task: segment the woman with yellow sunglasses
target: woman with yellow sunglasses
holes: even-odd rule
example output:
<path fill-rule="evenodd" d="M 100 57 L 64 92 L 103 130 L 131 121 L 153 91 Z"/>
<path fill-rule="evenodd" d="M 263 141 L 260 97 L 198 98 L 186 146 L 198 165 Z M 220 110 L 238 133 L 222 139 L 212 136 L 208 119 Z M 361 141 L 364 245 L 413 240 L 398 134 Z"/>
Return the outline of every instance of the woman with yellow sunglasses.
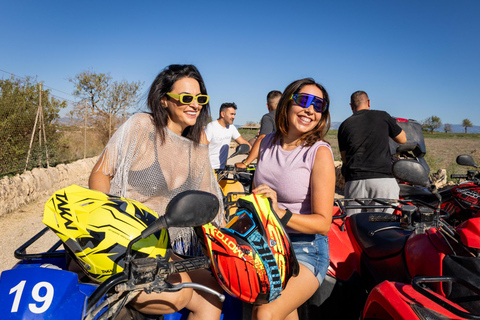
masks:
<path fill-rule="evenodd" d="M 202 77 L 194 65 L 170 65 L 161 72 L 152 83 L 148 96 L 147 103 L 150 113 L 135 114 L 118 129 L 106 146 L 91 174 L 89 182 L 90 188 L 110 194 L 140 201 L 160 215 L 164 215 L 167 204 L 174 196 L 186 190 L 199 190 L 216 194 L 222 203 L 223 197 L 210 166 L 207 142 L 203 129 L 209 117 L 209 98 Z M 133 302 L 133 307 L 139 311 L 149 314 L 166 314 L 175 312 L 186 307 L 196 319 L 220 319 L 221 303 L 213 296 L 189 289 L 184 289 L 175 293 L 140 293 Z M 193 255 L 200 253 L 200 246 L 192 228 L 169 228 L 170 243 L 175 253 Z M 208 270 L 198 270 L 191 273 L 180 273 L 169 278 L 170 283 L 194 282 L 206 285 L 222 293 L 222 291 Z M 221 208 L 214 222 L 218 226 L 223 225 L 223 213 Z"/>

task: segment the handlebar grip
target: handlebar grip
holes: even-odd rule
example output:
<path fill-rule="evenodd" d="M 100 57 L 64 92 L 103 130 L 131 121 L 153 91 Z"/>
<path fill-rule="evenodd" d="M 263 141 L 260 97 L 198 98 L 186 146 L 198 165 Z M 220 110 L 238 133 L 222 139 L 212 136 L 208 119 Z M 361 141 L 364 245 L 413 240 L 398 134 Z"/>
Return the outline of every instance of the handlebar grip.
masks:
<path fill-rule="evenodd" d="M 467 175 L 463 174 L 452 174 L 449 176 L 453 179 L 467 179 Z"/>
<path fill-rule="evenodd" d="M 238 172 L 246 172 L 248 168 L 241 168 L 235 167 L 235 170 Z"/>
<path fill-rule="evenodd" d="M 369 217 L 369 222 L 399 222 L 401 217 L 400 215 L 386 214 L 371 214 Z"/>
<path fill-rule="evenodd" d="M 187 272 L 196 270 L 201 269 L 206 269 L 210 267 L 210 260 L 208 257 L 202 256 L 204 257 L 198 257 L 181 260 L 170 262 L 170 274 L 176 273 Z"/>

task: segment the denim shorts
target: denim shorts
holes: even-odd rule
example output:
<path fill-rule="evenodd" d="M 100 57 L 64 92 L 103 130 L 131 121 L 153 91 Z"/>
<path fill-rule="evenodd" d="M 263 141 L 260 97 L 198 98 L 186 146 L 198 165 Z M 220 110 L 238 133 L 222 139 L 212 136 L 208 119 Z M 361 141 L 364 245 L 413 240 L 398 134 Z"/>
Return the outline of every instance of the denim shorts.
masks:
<path fill-rule="evenodd" d="M 291 240 L 296 257 L 299 263 L 305 266 L 315 275 L 319 282 L 319 286 L 323 281 L 327 272 L 329 264 L 329 243 L 328 236 L 308 234 L 289 234 L 290 240 Z"/>

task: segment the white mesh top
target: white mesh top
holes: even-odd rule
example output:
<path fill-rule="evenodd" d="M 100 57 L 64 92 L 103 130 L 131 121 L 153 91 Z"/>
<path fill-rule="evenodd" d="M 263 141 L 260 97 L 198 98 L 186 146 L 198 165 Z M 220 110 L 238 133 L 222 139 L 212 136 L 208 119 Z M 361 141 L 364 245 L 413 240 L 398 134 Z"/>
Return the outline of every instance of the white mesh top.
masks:
<path fill-rule="evenodd" d="M 103 162 L 100 167 L 103 168 L 103 174 L 113 176 L 111 180 L 110 194 L 120 196 L 139 201 L 155 211 L 160 215 L 164 215 L 167 204 L 174 196 L 186 190 L 200 190 L 213 193 L 219 198 L 221 208 L 214 221 L 217 226 L 223 225 L 223 198 L 222 193 L 216 181 L 209 159 L 208 146 L 201 144 L 196 145 L 189 139 L 178 135 L 166 128 L 165 140 L 162 145 L 151 115 L 146 113 L 141 113 L 133 116 L 124 123 L 115 133 L 108 143 L 103 152 Z M 176 252 L 182 254 L 192 254 L 198 252 L 198 242 L 192 228 L 169 228 L 170 242 Z"/>

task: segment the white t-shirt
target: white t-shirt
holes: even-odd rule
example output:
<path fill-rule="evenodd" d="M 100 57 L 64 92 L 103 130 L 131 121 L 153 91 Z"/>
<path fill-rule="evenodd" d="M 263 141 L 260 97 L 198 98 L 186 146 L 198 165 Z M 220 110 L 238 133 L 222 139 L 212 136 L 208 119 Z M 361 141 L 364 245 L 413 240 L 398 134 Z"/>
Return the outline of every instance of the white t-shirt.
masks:
<path fill-rule="evenodd" d="M 210 161 L 213 169 L 222 169 L 225 167 L 228 156 L 230 143 L 232 139 L 236 140 L 241 136 L 237 129 L 234 125 L 228 125 L 227 127 L 223 127 L 216 119 L 208 124 L 205 128 L 206 137 L 209 142 L 209 151 Z"/>

